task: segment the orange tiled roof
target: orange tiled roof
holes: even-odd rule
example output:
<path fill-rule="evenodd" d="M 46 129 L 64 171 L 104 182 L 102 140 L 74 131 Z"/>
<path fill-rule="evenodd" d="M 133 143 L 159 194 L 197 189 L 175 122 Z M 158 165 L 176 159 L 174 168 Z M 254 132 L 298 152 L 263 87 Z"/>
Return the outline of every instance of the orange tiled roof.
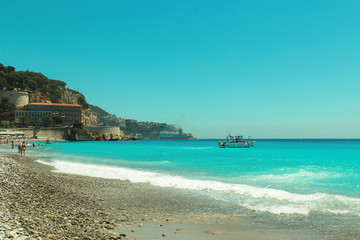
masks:
<path fill-rule="evenodd" d="M 81 107 L 80 105 L 76 104 L 65 104 L 57 103 L 53 103 L 49 101 L 44 102 L 46 103 L 30 103 L 27 105 L 47 105 L 51 106 L 49 105 L 58 106 L 70 106 L 77 107 Z"/>

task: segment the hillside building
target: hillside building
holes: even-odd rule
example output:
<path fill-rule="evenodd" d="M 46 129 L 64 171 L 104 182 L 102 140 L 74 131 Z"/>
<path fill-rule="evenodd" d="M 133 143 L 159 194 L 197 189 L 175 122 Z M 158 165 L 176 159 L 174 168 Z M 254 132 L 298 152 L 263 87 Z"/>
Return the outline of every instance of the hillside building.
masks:
<path fill-rule="evenodd" d="M 97 114 L 95 113 L 90 109 L 82 109 L 82 117 L 81 122 L 82 122 L 84 126 L 96 126 L 98 125 L 97 118 Z"/>
<path fill-rule="evenodd" d="M 47 101 L 43 103 L 30 103 L 26 105 L 20 110 L 15 110 L 15 122 L 18 123 L 21 121 L 21 117 L 26 116 L 30 120 L 34 120 L 35 122 L 42 123 L 46 116 L 52 116 L 50 117 L 59 116 L 62 120 L 62 125 L 72 125 L 75 121 L 82 122 L 86 126 L 97 126 L 97 118 L 96 114 L 91 111 L 83 110 L 81 106 L 77 104 L 68 104 L 54 103 Z"/>
<path fill-rule="evenodd" d="M 1 99 L 5 98 L 8 99 L 8 102 L 13 105 L 17 108 L 22 107 L 29 103 L 29 97 L 28 92 L 15 91 L 11 91 L 1 90 L 0 93 L 0 97 Z"/>

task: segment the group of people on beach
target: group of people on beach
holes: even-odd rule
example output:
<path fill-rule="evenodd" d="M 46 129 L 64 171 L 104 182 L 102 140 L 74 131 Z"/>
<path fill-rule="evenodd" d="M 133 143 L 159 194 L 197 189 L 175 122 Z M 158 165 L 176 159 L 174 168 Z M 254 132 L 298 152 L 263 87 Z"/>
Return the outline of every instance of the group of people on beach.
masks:
<path fill-rule="evenodd" d="M 9 143 L 9 139 L 4 139 L 0 138 L 0 144 L 2 144 L 2 140 L 4 144 L 8 144 Z"/>
<path fill-rule="evenodd" d="M 21 155 L 26 156 L 26 154 L 27 146 L 31 146 L 34 148 L 36 147 L 41 148 L 45 148 L 46 146 L 46 144 L 42 143 L 36 143 L 29 141 L 31 142 L 25 142 L 24 139 L 20 139 L 12 138 L 9 139 L 5 138 L 0 138 L 0 144 L 11 144 L 11 149 L 18 149 L 18 153 Z"/>
<path fill-rule="evenodd" d="M 19 148 L 18 149 L 18 153 L 20 153 L 20 154 L 25 156 L 26 154 L 26 144 L 23 140 L 22 144 L 20 141 L 18 144 L 15 145 Z M 14 141 L 10 142 L 12 143 L 12 148 L 13 150 L 15 146 Z"/>
<path fill-rule="evenodd" d="M 17 144 L 14 143 L 14 141 L 11 141 L 12 148 L 13 150 L 16 146 L 18 149 L 18 153 L 20 153 L 20 154 L 25 156 L 26 154 L 26 150 L 27 144 L 24 140 L 22 143 L 20 142 Z M 43 148 L 47 145 L 38 143 L 37 146 L 37 147 L 41 147 Z M 36 146 L 34 142 L 31 144 L 34 149 Z"/>

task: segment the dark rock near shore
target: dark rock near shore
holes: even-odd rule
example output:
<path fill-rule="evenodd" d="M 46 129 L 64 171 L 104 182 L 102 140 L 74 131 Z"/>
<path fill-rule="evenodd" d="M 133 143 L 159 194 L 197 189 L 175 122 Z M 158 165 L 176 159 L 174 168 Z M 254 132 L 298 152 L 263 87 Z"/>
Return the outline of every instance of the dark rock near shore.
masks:
<path fill-rule="evenodd" d="M 96 135 L 92 135 L 89 137 L 93 140 L 98 141 L 136 141 L 141 140 L 140 138 L 133 136 L 121 136 L 109 134 L 108 135 L 104 134 L 98 134 Z"/>
<path fill-rule="evenodd" d="M 99 141 L 134 141 L 141 140 L 140 138 L 133 136 L 127 136 L 123 134 L 120 134 L 102 133 L 95 130 L 91 130 L 81 129 L 82 130 L 78 130 L 78 132 L 72 140 L 79 140 L 83 139 Z"/>

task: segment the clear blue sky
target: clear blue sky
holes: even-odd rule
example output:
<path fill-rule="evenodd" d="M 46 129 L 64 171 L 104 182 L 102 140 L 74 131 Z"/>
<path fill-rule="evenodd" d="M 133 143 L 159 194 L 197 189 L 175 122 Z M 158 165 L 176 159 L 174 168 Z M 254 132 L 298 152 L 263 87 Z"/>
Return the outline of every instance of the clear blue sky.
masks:
<path fill-rule="evenodd" d="M 18 70 L 28 70 L 40 72 L 50 78 L 66 81 L 69 88 L 78 89 L 85 95 L 89 103 L 97 105 L 121 117 L 177 124 L 200 138 L 221 138 L 231 132 L 259 138 L 360 138 L 360 1 L 303 0 L 271 1 L 216 1 L 208 0 L 116 1 L 15 1 L 0 1 L 0 63 L 13 66 Z"/>

